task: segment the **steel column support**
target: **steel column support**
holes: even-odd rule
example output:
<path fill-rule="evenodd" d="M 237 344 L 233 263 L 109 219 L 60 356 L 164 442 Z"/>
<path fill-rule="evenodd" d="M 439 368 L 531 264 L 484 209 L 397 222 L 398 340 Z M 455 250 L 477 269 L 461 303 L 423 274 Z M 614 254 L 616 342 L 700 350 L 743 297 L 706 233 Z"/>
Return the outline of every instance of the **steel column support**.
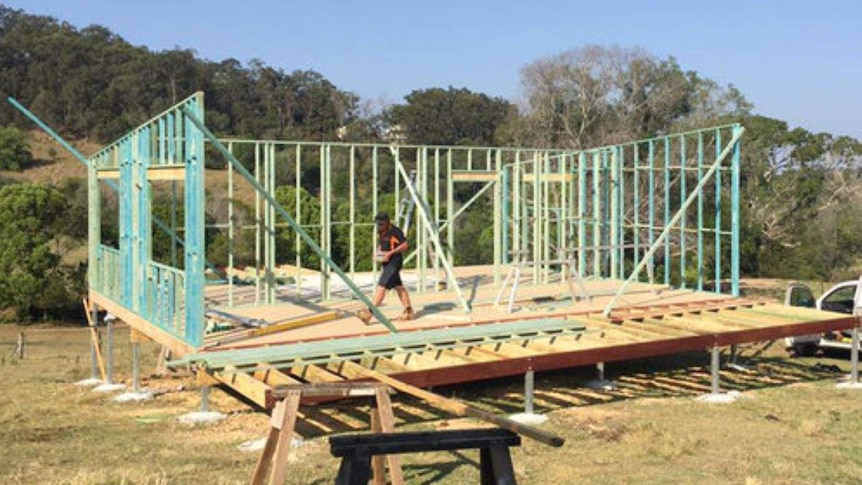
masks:
<path fill-rule="evenodd" d="M 720 391 L 720 377 L 719 373 L 720 369 L 720 349 L 717 345 L 710 348 L 711 356 L 711 362 L 710 366 L 711 376 L 711 394 L 718 394 Z"/>
<path fill-rule="evenodd" d="M 210 410 L 210 395 L 211 385 L 203 385 L 201 388 L 201 405 L 200 409 L 202 413 L 208 413 Z"/>
<path fill-rule="evenodd" d="M 534 371 L 531 369 L 525 373 L 525 414 L 534 414 L 534 392 L 535 388 L 534 375 Z"/>
<path fill-rule="evenodd" d="M 140 350 L 141 344 L 137 342 L 132 342 L 132 368 L 133 372 L 132 385 L 132 392 L 136 393 L 140 392 Z"/>
<path fill-rule="evenodd" d="M 106 339 L 106 350 L 107 348 L 106 357 L 106 384 L 113 384 L 114 358 L 114 351 L 113 318 L 105 318 L 106 328 L 107 326 Z"/>
<path fill-rule="evenodd" d="M 101 377 L 98 366 L 97 353 L 98 351 L 97 346 L 99 343 L 100 331 L 98 327 L 98 305 L 94 302 L 90 300 L 90 309 L 91 313 L 90 320 L 94 326 L 94 330 L 95 338 L 91 338 L 90 353 L 91 351 L 91 379 L 100 379 Z"/>

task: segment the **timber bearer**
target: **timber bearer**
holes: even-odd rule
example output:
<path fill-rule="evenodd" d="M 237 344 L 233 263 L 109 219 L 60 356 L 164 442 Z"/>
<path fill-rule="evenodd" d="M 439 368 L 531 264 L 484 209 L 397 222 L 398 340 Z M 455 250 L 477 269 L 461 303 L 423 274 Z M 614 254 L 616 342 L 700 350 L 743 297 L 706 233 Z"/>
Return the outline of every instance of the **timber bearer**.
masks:
<path fill-rule="evenodd" d="M 407 240 L 401 229 L 392 224 L 387 213 L 381 212 L 376 215 L 374 220 L 376 225 L 378 237 L 378 243 L 376 261 L 383 263 L 382 271 L 373 298 L 373 306 L 379 306 L 383 301 L 387 290 L 394 289 L 405 309 L 398 319 L 405 320 L 411 320 L 416 316 L 411 304 L 409 295 L 401 280 L 400 273 L 403 262 L 403 253 L 407 251 L 409 247 Z M 359 317 L 365 324 L 369 324 L 372 317 L 371 309 L 364 309 L 357 313 Z"/>

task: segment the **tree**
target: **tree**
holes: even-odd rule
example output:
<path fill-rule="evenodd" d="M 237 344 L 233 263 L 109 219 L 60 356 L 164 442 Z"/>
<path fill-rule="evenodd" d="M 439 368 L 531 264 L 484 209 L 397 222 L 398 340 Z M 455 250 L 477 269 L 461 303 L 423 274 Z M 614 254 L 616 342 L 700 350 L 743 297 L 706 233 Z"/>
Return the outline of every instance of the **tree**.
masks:
<path fill-rule="evenodd" d="M 296 220 L 318 245 L 320 244 L 320 201 L 303 188 L 299 188 L 300 213 L 298 218 L 295 210 L 296 206 L 297 190 L 293 185 L 284 185 L 276 189 L 275 197 L 277 202 Z M 290 226 L 277 230 L 278 241 L 277 246 L 278 252 L 276 257 L 279 262 L 287 262 L 292 263 L 297 255 L 295 245 L 296 233 Z M 320 263 L 319 257 L 304 241 L 300 240 L 300 255 L 304 266 L 310 268 L 318 268 Z M 279 222 L 285 222 L 279 217 Z"/>
<path fill-rule="evenodd" d="M 642 50 L 589 45 L 535 61 L 521 69 L 521 81 L 525 99 L 524 118 L 519 121 L 522 140 L 534 145 L 564 147 L 580 149 L 623 142 L 669 132 L 672 125 L 690 117 L 705 118 L 729 113 L 744 114 L 751 107 L 734 87 L 723 88 L 711 80 L 701 78 L 696 72 L 682 70 L 674 58 L 660 59 Z"/>
<path fill-rule="evenodd" d="M 6 127 L 0 127 L 0 170 L 12 170 L 17 171 L 27 167 L 32 164 L 33 158 L 26 140 L 25 134 L 16 128 L 11 126 Z"/>
<path fill-rule="evenodd" d="M 388 110 L 387 116 L 390 126 L 399 126 L 406 134 L 409 143 L 437 145 L 494 145 L 497 128 L 514 112 L 514 106 L 502 98 L 493 98 L 481 93 L 475 93 L 465 88 L 457 89 L 450 86 L 448 89 L 434 88 L 423 90 L 415 90 L 405 97 L 406 104 L 393 106 Z"/>
<path fill-rule="evenodd" d="M 50 311 L 66 307 L 77 298 L 74 282 L 76 273 L 80 278 L 81 272 L 75 268 L 61 267 L 59 255 L 52 249 L 52 243 L 56 240 L 65 221 L 66 203 L 62 193 L 50 187 L 38 184 L 23 183 L 3 186 L 0 190 L 0 308 L 16 308 L 20 316 L 45 315 Z"/>
<path fill-rule="evenodd" d="M 786 122 L 761 116 L 750 116 L 743 121 L 746 128 L 745 155 L 741 173 L 743 208 L 743 260 L 747 263 L 746 273 L 778 276 L 830 278 L 833 272 L 850 263 L 855 256 L 855 248 L 862 239 L 862 234 L 841 229 L 853 226 L 852 220 L 862 218 L 862 206 L 853 203 L 862 188 L 858 165 L 862 152 L 862 143 L 849 137 L 837 137 L 825 133 L 815 134 L 800 128 L 790 129 Z"/>

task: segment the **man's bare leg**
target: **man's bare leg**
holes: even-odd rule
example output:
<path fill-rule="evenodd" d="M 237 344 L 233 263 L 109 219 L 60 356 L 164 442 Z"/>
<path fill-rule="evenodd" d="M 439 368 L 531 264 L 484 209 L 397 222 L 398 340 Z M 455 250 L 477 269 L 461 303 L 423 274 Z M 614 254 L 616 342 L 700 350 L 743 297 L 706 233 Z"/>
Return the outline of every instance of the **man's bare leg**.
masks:
<path fill-rule="evenodd" d="M 383 301 L 385 297 L 385 293 L 386 291 L 385 287 L 381 286 L 377 286 L 374 294 L 373 301 L 374 306 L 379 307 Z"/>
<path fill-rule="evenodd" d="M 372 302 L 375 307 L 379 307 L 384 300 L 386 291 L 385 287 L 381 286 L 377 286 L 373 297 Z M 363 309 L 358 312 L 358 316 L 365 324 L 369 324 L 372 317 L 372 312 L 368 309 Z"/>
<path fill-rule="evenodd" d="M 411 305 L 410 297 L 408 292 L 404 286 L 396 286 L 395 289 L 401 302 L 405 309 L 402 314 L 401 318 L 407 320 L 413 320 L 414 312 Z"/>

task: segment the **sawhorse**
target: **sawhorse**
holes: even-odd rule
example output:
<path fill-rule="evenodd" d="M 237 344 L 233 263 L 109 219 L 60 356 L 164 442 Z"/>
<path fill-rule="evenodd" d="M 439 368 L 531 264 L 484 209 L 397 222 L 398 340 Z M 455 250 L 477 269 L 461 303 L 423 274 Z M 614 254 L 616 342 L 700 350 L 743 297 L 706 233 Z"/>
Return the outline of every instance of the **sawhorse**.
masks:
<path fill-rule="evenodd" d="M 267 474 L 269 470 L 269 484 L 281 485 L 285 482 L 287 460 L 300 403 L 304 399 L 324 399 L 375 396 L 377 406 L 371 415 L 371 428 L 374 433 L 394 433 L 395 422 L 390 399 L 388 386 L 380 383 L 356 382 L 346 383 L 332 383 L 321 385 L 299 385 L 279 386 L 273 389 L 272 396 L 277 400 L 272 412 L 270 433 L 251 480 L 252 485 L 260 485 L 266 483 Z M 403 485 L 404 481 L 399 457 L 392 455 L 385 457 L 376 455 L 373 465 L 375 484 L 385 485 L 385 460 L 388 465 L 392 485 Z"/>
<path fill-rule="evenodd" d="M 480 449 L 480 485 L 516 485 L 509 447 L 520 446 L 521 437 L 510 431 L 498 428 L 445 431 L 398 433 L 361 434 L 335 436 L 330 438 L 331 454 L 342 459 L 335 485 L 366 485 L 369 479 L 372 459 L 379 455 L 389 455 L 403 453 L 468 449 Z"/>

